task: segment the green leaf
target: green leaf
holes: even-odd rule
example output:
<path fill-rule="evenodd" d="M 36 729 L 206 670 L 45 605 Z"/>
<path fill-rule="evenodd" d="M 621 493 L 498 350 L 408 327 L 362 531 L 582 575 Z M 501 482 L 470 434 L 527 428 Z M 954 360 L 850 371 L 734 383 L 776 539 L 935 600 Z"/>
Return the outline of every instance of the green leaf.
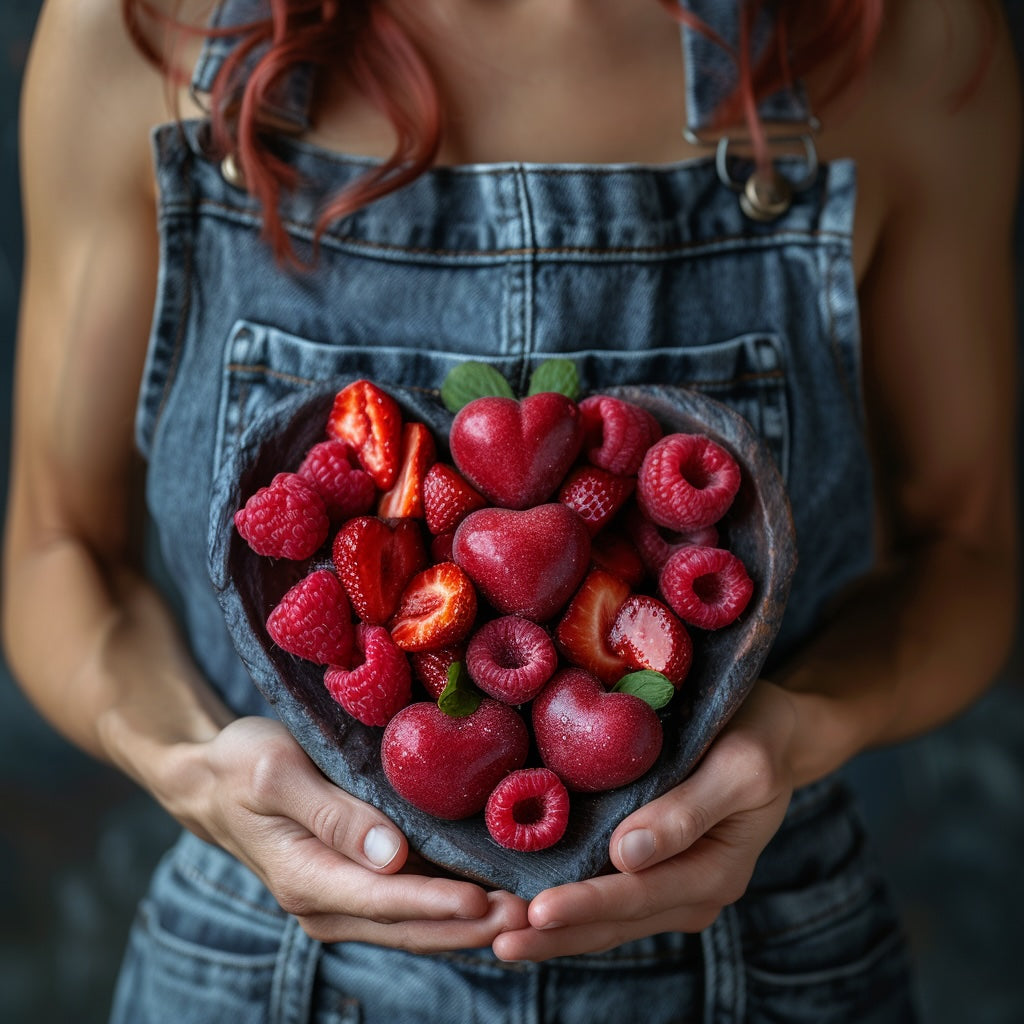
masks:
<path fill-rule="evenodd" d="M 668 678 L 661 673 L 651 670 L 642 670 L 623 676 L 614 687 L 612 691 L 630 694 L 638 697 L 647 703 L 655 710 L 662 708 L 670 702 L 675 693 L 675 688 Z"/>
<path fill-rule="evenodd" d="M 555 392 L 565 395 L 575 401 L 581 394 L 581 384 L 578 371 L 574 363 L 567 359 L 555 358 L 544 361 L 536 368 L 531 376 L 527 395 L 533 395 L 545 392 Z"/>
<path fill-rule="evenodd" d="M 454 662 L 448 669 L 448 681 L 438 700 L 438 708 L 448 716 L 455 718 L 467 717 L 477 710 L 482 700 L 482 694 L 471 685 L 468 674 L 462 662 Z"/>
<path fill-rule="evenodd" d="M 457 412 L 471 401 L 481 397 L 494 397 L 515 398 L 514 393 L 508 381 L 491 365 L 477 361 L 466 361 L 457 364 L 449 371 L 441 387 L 441 399 L 446 408 L 453 413 Z"/>

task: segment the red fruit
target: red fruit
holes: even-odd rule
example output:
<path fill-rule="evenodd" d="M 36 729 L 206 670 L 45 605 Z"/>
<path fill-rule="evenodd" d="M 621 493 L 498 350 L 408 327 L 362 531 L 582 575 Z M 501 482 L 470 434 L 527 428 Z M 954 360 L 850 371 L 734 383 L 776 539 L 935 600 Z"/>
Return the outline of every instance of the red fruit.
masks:
<path fill-rule="evenodd" d="M 402 593 L 396 613 L 390 624 L 392 638 L 401 649 L 407 651 L 435 650 L 460 641 L 468 634 L 477 613 L 477 601 L 475 588 L 466 573 L 453 562 L 445 562 L 427 568 L 413 576 Z"/>
<path fill-rule="evenodd" d="M 639 588 L 644 581 L 647 574 L 646 566 L 635 546 L 627 537 L 615 530 L 606 529 L 593 539 L 591 546 L 591 560 L 596 567 L 617 576 L 633 588 Z"/>
<path fill-rule="evenodd" d="M 458 526 L 453 543 L 453 558 L 467 573 L 487 600 L 501 613 L 519 615 L 537 622 L 549 620 L 565 605 L 588 569 L 590 553 L 590 540 L 585 524 L 575 512 L 556 502 L 520 511 L 487 507 L 472 513 Z"/>
<path fill-rule="evenodd" d="M 357 465 L 352 447 L 346 442 L 333 439 L 315 444 L 307 453 L 297 473 L 313 487 L 324 501 L 328 516 L 335 522 L 340 522 L 357 515 L 365 514 L 372 508 L 376 494 L 376 488 L 371 476 Z"/>
<path fill-rule="evenodd" d="M 636 506 L 632 506 L 625 515 L 625 526 L 648 571 L 657 576 L 672 553 L 682 546 L 696 546 L 717 547 L 719 542 L 718 530 L 713 524 L 681 532 L 670 531 L 653 522 Z"/>
<path fill-rule="evenodd" d="M 349 669 L 336 666 L 327 667 L 324 677 L 325 686 L 334 700 L 347 712 L 366 726 L 385 726 L 411 699 L 411 673 L 407 658 L 397 647 L 384 627 L 359 624 L 355 628 L 356 647 L 363 661 Z"/>
<path fill-rule="evenodd" d="M 431 651 L 418 651 L 410 653 L 410 660 L 414 674 L 433 698 L 438 699 L 448 683 L 448 672 L 452 664 L 465 660 L 465 646 L 461 644 L 453 644 Z"/>
<path fill-rule="evenodd" d="M 662 429 L 653 415 L 645 409 L 614 397 L 593 394 L 579 404 L 584 427 L 584 454 L 590 463 L 614 474 L 629 476 L 636 474 L 648 449 L 662 437 Z"/>
<path fill-rule="evenodd" d="M 424 513 L 422 489 L 424 480 L 430 467 L 436 459 L 436 446 L 432 435 L 424 423 L 410 422 L 404 425 L 402 433 L 402 454 L 394 485 L 381 496 L 378 506 L 378 515 L 382 518 L 422 518 Z"/>
<path fill-rule="evenodd" d="M 260 489 L 248 499 L 243 508 L 235 513 L 234 520 L 238 532 L 256 554 L 268 557 L 301 560 L 311 557 L 327 537 L 330 526 L 323 500 L 309 484 L 295 473 L 280 473 L 274 477 L 270 485 Z"/>
<path fill-rule="evenodd" d="M 431 539 L 429 547 L 430 561 L 434 564 L 449 561 L 454 561 L 453 552 L 453 547 L 455 531 L 453 530 L 439 534 Z"/>
<path fill-rule="evenodd" d="M 485 624 L 470 639 L 466 652 L 466 667 L 473 681 L 487 694 L 509 704 L 521 704 L 533 699 L 557 668 L 557 653 L 549 634 L 538 624 L 518 616 L 502 616 Z"/>
<path fill-rule="evenodd" d="M 644 595 L 633 595 L 622 605 L 609 633 L 609 644 L 614 651 L 621 656 L 635 669 L 648 669 L 664 674 L 677 689 L 686 677 L 692 664 L 693 648 L 692 641 L 684 626 L 671 610 L 655 598 Z"/>
<path fill-rule="evenodd" d="M 571 473 L 558 491 L 558 500 L 578 513 L 587 525 L 591 538 L 595 535 L 611 520 L 632 494 L 636 483 L 632 477 L 620 476 L 594 466 L 581 466 Z"/>
<path fill-rule="evenodd" d="M 702 527 L 718 521 L 730 506 L 739 488 L 741 480 L 739 466 L 728 451 L 704 435 L 675 433 L 664 437 L 648 451 L 638 474 L 637 493 L 641 509 L 654 522 L 669 529 L 681 531 Z"/>
<path fill-rule="evenodd" d="M 427 557 L 419 525 L 415 520 L 405 519 L 388 523 L 374 517 L 365 516 L 350 520 L 336 534 L 332 549 L 334 564 L 358 618 L 365 623 L 382 626 L 392 617 L 405 586 L 413 576 L 427 565 Z"/>
<path fill-rule="evenodd" d="M 529 748 L 527 727 L 516 711 L 507 705 L 485 698 L 471 715 L 459 718 L 448 716 L 433 702 L 414 703 L 399 711 L 387 726 L 381 742 L 381 763 L 385 776 L 399 795 L 424 812 L 445 820 L 456 820 L 471 816 L 484 808 L 488 797 L 502 777 L 524 765 Z"/>
<path fill-rule="evenodd" d="M 471 484 L 497 506 L 512 509 L 526 509 L 548 501 L 579 453 L 582 442 L 582 428 L 577 404 L 564 395 L 548 391 L 519 400 L 496 397 L 482 397 L 469 402 L 456 415 L 450 431 L 450 447 L 456 466 Z"/>
<path fill-rule="evenodd" d="M 327 423 L 328 436 L 350 443 L 360 464 L 370 475 L 379 489 L 385 491 L 393 485 L 398 471 L 401 447 L 402 419 L 400 408 L 393 398 L 371 382 L 358 379 L 336 395 Z"/>
<path fill-rule="evenodd" d="M 582 669 L 566 669 L 556 674 L 532 704 L 532 718 L 538 749 L 543 763 L 558 775 L 570 790 L 594 792 L 617 788 L 639 778 L 653 765 L 661 750 L 663 737 L 660 721 L 651 706 L 640 698 L 629 694 L 605 691 L 597 678 Z"/>
<path fill-rule="evenodd" d="M 354 634 L 350 604 L 340 581 L 332 571 L 324 569 L 315 571 L 291 587 L 272 611 L 266 623 L 268 633 L 279 647 L 297 656 L 318 664 L 331 665 L 347 665 L 352 653 Z"/>
<path fill-rule="evenodd" d="M 741 560 L 725 549 L 702 547 L 685 547 L 673 553 L 663 568 L 659 578 L 659 587 L 668 604 L 687 623 L 706 630 L 718 629 L 732 623 L 746 607 L 753 593 L 753 584 Z"/>
<path fill-rule="evenodd" d="M 569 809 L 569 796 L 565 787 L 553 772 L 545 768 L 530 768 L 512 772 L 499 782 L 485 804 L 485 824 L 491 836 L 500 846 L 522 852 L 533 852 L 551 847 L 561 839 L 568 825 Z"/>
<path fill-rule="evenodd" d="M 444 463 L 435 463 L 428 471 L 423 482 L 423 504 L 427 525 L 432 534 L 438 535 L 454 530 L 469 513 L 485 506 L 488 501 L 474 489 L 456 469 Z"/>
<path fill-rule="evenodd" d="M 613 651 L 608 640 L 609 632 L 621 607 L 630 595 L 630 586 L 618 577 L 599 569 L 590 571 L 570 603 L 555 632 L 555 640 L 558 648 L 569 661 L 593 674 L 608 685 L 613 685 L 632 668 L 622 656 Z"/>

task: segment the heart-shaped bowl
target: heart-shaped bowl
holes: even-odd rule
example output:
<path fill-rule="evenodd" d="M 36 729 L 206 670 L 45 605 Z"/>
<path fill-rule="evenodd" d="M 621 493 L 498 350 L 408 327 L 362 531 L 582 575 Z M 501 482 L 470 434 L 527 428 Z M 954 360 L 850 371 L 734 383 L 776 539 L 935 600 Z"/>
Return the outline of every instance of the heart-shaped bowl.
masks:
<path fill-rule="evenodd" d="M 649 409 L 667 432 L 703 433 L 724 446 L 736 458 L 741 470 L 741 488 L 719 528 L 724 544 L 745 563 L 756 587 L 746 610 L 734 624 L 713 632 L 695 632 L 693 666 L 679 693 L 661 714 L 665 736 L 661 755 L 650 771 L 631 785 L 599 794 L 572 793 L 569 825 L 561 842 L 544 851 L 525 853 L 505 849 L 490 839 L 481 814 L 457 822 L 441 821 L 403 801 L 389 786 L 380 763 L 381 728 L 365 726 L 346 714 L 326 692 L 322 668 L 288 654 L 273 643 L 265 629 L 266 619 L 283 594 L 318 562 L 329 563 L 327 548 L 305 564 L 270 559 L 255 555 L 233 527 L 233 515 L 258 488 L 269 483 L 276 473 L 296 469 L 308 448 L 322 439 L 335 393 L 351 381 L 342 379 L 304 390 L 273 406 L 246 431 L 215 482 L 211 513 L 210 574 L 238 653 L 276 714 L 327 777 L 353 795 L 379 808 L 402 829 L 414 850 L 444 870 L 530 899 L 544 888 L 597 875 L 608 869 L 608 844 L 612 831 L 625 816 L 683 780 L 747 695 L 757 677 L 780 625 L 796 560 L 795 536 L 787 496 L 773 459 L 746 420 L 718 402 L 696 392 L 674 387 L 614 387 L 601 390 Z M 430 426 L 444 458 L 452 415 L 424 392 L 387 387 L 407 417 Z"/>

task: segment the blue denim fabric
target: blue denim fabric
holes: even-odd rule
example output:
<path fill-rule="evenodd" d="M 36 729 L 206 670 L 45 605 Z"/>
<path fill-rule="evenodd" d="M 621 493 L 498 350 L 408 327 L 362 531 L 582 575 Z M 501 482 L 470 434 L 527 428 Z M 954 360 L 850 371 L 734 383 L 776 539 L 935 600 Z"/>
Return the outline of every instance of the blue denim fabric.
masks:
<path fill-rule="evenodd" d="M 440 168 L 325 232 L 312 272 L 293 272 L 278 266 L 261 238 L 257 203 L 221 176 L 202 121 L 159 128 L 154 140 L 160 199 L 161 262 L 158 301 L 136 419 L 138 443 L 149 462 L 148 503 L 195 658 L 228 704 L 239 713 L 270 714 L 233 649 L 206 571 L 211 481 L 247 425 L 279 399 L 331 377 L 360 375 L 436 393 L 446 371 L 462 358 L 486 358 L 521 388 L 538 362 L 560 354 L 574 359 L 589 390 L 613 384 L 672 383 L 702 390 L 740 411 L 762 435 L 786 478 L 801 557 L 785 619 L 768 667 L 787 656 L 813 631 L 827 602 L 869 566 L 872 553 L 872 489 L 862 413 L 857 308 L 850 252 L 856 177 L 851 163 L 835 162 L 770 226 L 747 221 L 709 159 L 664 167 L 509 165 Z M 763 854 L 747 895 L 701 936 L 663 935 L 604 954 L 539 965 L 503 965 L 484 950 L 423 958 L 355 943 L 323 947 L 310 941 L 247 870 L 221 851 L 186 834 L 161 866 L 132 933 L 113 1018 L 119 1024 L 159 1021 L 485 1021 L 666 1021 L 906 1024 L 914 1019 L 900 929 L 867 852 L 859 820 L 840 784 L 831 779 L 796 793 L 784 826 Z M 306 183 L 284 201 L 282 215 L 300 255 L 310 258 L 319 202 L 370 165 L 287 140 L 280 150 Z"/>

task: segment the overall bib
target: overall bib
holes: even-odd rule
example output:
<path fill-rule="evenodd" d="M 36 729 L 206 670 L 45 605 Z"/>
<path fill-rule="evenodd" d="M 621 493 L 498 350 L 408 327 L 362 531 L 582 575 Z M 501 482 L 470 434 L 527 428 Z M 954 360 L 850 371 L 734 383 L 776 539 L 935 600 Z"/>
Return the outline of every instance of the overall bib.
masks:
<path fill-rule="evenodd" d="M 555 355 L 573 359 L 589 392 L 614 384 L 670 383 L 703 391 L 740 411 L 765 439 L 783 474 L 791 498 L 800 558 L 786 617 L 769 663 L 779 663 L 815 628 L 824 605 L 872 562 L 872 490 L 861 403 L 859 336 L 851 247 L 856 178 L 850 162 L 834 162 L 807 176 L 804 161 L 781 161 L 780 169 L 801 185 L 780 217 L 763 223 L 749 217 L 714 157 L 665 166 L 500 164 L 440 168 L 331 227 L 322 237 L 314 271 L 294 273 L 279 266 L 260 237 L 261 211 L 212 154 L 206 120 L 163 125 L 155 133 L 161 256 L 158 300 L 138 408 L 137 438 L 149 465 L 147 498 L 175 602 L 199 667 L 239 715 L 271 713 L 235 654 L 206 570 L 211 482 L 247 424 L 274 402 L 320 380 L 356 375 L 436 392 L 450 367 L 468 357 L 492 362 L 520 392 L 536 364 Z M 228 855 L 186 833 L 160 865 L 133 929 L 111 1019 L 119 1024 L 409 1022 L 741 1022 L 907 1024 L 913 1019 L 903 935 L 866 849 L 861 824 L 842 785 L 831 778 L 797 792 L 780 832 L 764 852 L 746 896 L 700 935 L 666 934 L 594 955 L 539 964 L 502 964 L 486 949 L 423 957 L 357 943 L 322 945 L 309 939 L 252 874 Z M 279 149 L 305 183 L 282 202 L 283 220 L 300 255 L 309 256 L 319 203 L 373 164 L 284 139 Z M 684 29 L 691 129 L 700 130 L 718 97 L 709 85 L 722 58 L 702 36 Z M 208 41 L 196 73 L 196 89 L 207 90 L 233 40 Z M 300 74 L 281 97 L 281 116 L 301 123 L 308 82 Z M 735 0 L 687 4 L 719 27 L 735 16 Z M 218 14 L 224 24 L 245 23 L 261 0 L 228 0 Z"/>

